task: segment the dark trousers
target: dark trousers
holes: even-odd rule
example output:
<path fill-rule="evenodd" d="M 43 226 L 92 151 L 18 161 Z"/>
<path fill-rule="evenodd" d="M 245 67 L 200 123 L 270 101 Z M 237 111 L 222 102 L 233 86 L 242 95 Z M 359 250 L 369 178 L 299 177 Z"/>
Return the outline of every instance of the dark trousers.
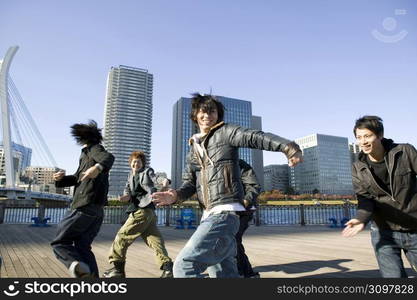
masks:
<path fill-rule="evenodd" d="M 247 256 L 245 252 L 245 249 L 242 242 L 242 236 L 249 226 L 249 222 L 253 219 L 253 212 L 245 212 L 239 213 L 240 219 L 240 226 L 238 231 L 235 237 L 237 245 L 237 257 L 236 255 L 238 271 L 240 275 L 246 278 L 254 275 L 254 272 Z"/>
<path fill-rule="evenodd" d="M 94 276 L 99 277 L 99 273 L 97 263 L 94 254 L 91 250 L 91 244 L 98 233 L 102 224 L 104 212 L 102 206 L 91 205 L 79 208 L 74 210 L 70 210 L 58 225 L 56 237 L 54 239 L 51 243 L 55 255 L 68 269 L 73 261 L 81 261 L 85 263 L 89 266 L 91 272 Z"/>

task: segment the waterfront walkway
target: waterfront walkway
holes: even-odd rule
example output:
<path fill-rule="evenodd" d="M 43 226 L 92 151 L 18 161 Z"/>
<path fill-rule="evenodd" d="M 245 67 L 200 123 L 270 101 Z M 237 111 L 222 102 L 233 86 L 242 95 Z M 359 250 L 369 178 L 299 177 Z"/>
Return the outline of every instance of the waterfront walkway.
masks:
<path fill-rule="evenodd" d="M 319 277 L 359 277 L 379 277 L 377 265 L 370 242 L 369 232 L 365 231 L 353 238 L 343 238 L 340 233 L 341 229 L 330 228 L 323 226 L 251 226 L 245 236 L 244 244 L 255 270 L 260 272 L 262 278 L 271 277 L 277 278 L 304 277 L 312 278 Z M 56 225 L 49 227 L 31 227 L 27 225 L 0 224 L 0 254 L 3 259 L 3 265 L 1 271 L 1 277 L 28 277 L 32 278 L 61 277 L 69 277 L 66 269 L 54 256 L 49 243 L 56 232 Z M 160 273 L 156 266 L 153 251 L 139 238 L 129 249 L 126 269 L 127 277 L 158 277 Z M 109 248 L 120 225 L 113 225 L 105 224 L 95 241 L 93 247 L 101 273 L 108 267 L 107 258 Z M 160 227 L 170 256 L 174 259 L 194 230 L 181 230 L 165 227 Z M 409 266 L 407 261 L 406 266 L 409 271 Z"/>

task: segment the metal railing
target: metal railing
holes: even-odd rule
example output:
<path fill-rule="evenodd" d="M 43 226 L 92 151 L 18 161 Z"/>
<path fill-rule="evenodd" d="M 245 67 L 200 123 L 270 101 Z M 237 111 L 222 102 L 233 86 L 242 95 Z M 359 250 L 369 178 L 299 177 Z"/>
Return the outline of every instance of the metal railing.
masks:
<path fill-rule="evenodd" d="M 260 225 L 323 225 L 330 224 L 331 217 L 339 222 L 344 219 L 350 219 L 355 215 L 356 205 L 347 203 L 342 205 L 329 205 L 325 204 L 317 205 L 260 205 L 254 216 L 253 224 Z M 33 216 L 40 219 L 49 218 L 48 224 L 58 224 L 69 210 L 65 207 L 46 207 L 42 205 L 38 207 L 16 206 L 6 206 L 0 204 L 0 223 L 17 224 L 31 224 Z M 182 209 L 188 208 L 192 208 L 194 213 L 196 226 L 198 225 L 202 215 L 202 211 L 197 207 L 185 206 L 157 207 L 156 212 L 159 226 L 176 226 L 180 218 Z M 125 211 L 126 207 L 122 206 L 108 206 L 103 209 L 105 210 L 103 224 L 123 224 L 128 217 Z"/>

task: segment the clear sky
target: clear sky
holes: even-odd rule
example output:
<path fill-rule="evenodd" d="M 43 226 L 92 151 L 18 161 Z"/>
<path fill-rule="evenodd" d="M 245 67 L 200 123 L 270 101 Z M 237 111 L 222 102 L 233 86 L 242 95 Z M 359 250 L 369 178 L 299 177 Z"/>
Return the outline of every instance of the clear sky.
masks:
<path fill-rule="evenodd" d="M 417 145 L 416 125 L 417 109 L 417 1 L 359 0 L 257 0 L 204 1 L 192 0 L 113 1 L 99 0 L 44 1 L 2 0 L 0 4 L 0 57 L 4 56 L 9 46 L 20 46 L 11 67 L 10 73 L 59 166 L 73 173 L 78 165 L 79 148 L 72 139 L 69 128 L 71 124 L 95 119 L 102 128 L 107 74 L 112 66 L 126 65 L 148 69 L 154 76 L 152 152 L 151 163 L 155 170 L 170 173 L 171 157 L 172 108 L 175 101 L 196 91 L 207 93 L 212 89 L 214 94 L 252 101 L 253 113 L 262 117 L 264 130 L 292 139 L 316 133 L 348 137 L 350 141 L 354 141 L 352 130 L 355 119 L 365 114 L 376 114 L 384 119 L 385 135 L 399 142 L 406 142 Z M 286 162 L 282 154 L 264 152 L 264 164 Z"/>

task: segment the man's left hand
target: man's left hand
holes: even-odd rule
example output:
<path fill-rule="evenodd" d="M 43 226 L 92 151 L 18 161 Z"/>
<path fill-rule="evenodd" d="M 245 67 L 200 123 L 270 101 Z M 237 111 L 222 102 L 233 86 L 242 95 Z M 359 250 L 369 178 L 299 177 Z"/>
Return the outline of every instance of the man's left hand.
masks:
<path fill-rule="evenodd" d="M 100 169 L 96 166 L 92 166 L 84 172 L 82 173 L 83 177 L 82 176 L 81 181 L 85 180 L 86 179 L 92 179 L 96 178 L 99 174 L 100 173 Z"/>

